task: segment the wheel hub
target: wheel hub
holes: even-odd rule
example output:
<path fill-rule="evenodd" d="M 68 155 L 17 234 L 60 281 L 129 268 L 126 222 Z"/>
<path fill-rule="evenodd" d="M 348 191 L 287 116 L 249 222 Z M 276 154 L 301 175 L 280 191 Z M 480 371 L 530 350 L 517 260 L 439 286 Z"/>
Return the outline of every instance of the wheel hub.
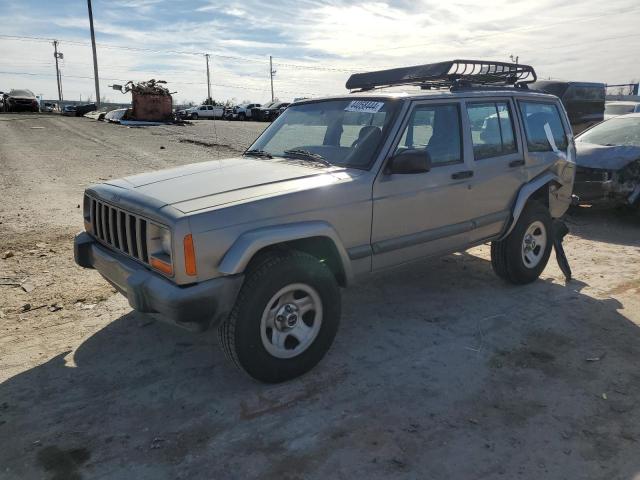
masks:
<path fill-rule="evenodd" d="M 263 345 L 267 352 L 276 358 L 289 359 L 301 354 L 314 342 L 321 328 L 323 316 L 322 302 L 319 293 L 310 285 L 302 283 L 292 283 L 280 289 L 267 303 L 262 316 L 260 327 L 260 333 Z"/>
<path fill-rule="evenodd" d="M 280 331 L 288 331 L 294 328 L 297 323 L 299 318 L 298 311 L 298 307 L 294 304 L 287 303 L 278 309 L 275 319 L 275 324 L 276 328 Z"/>
<path fill-rule="evenodd" d="M 522 259 L 526 268 L 535 268 L 543 258 L 547 244 L 547 235 L 545 225 L 540 221 L 534 221 L 527 229 L 522 242 Z"/>

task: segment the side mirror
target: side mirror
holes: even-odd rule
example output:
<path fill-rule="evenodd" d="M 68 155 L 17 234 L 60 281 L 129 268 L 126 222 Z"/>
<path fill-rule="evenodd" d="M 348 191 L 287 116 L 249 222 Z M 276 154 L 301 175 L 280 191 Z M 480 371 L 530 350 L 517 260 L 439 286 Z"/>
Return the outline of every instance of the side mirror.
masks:
<path fill-rule="evenodd" d="M 411 174 L 428 172 L 431 168 L 431 159 L 429 153 L 425 150 L 408 149 L 399 153 L 390 158 L 387 164 L 386 171 L 387 174 Z"/>

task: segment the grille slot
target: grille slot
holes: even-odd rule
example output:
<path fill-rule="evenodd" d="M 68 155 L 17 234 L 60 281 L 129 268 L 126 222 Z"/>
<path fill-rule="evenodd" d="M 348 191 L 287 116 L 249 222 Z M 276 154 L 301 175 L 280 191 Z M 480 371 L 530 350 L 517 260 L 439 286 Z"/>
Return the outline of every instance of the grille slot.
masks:
<path fill-rule="evenodd" d="M 93 236 L 106 246 L 135 258 L 148 265 L 147 234 L 147 221 L 143 218 L 120 209 L 90 197 L 90 222 L 93 227 Z"/>

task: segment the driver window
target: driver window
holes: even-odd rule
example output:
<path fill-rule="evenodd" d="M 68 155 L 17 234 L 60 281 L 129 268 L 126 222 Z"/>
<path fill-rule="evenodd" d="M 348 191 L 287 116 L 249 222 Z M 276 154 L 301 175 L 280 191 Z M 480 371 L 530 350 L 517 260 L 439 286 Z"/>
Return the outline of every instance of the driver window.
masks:
<path fill-rule="evenodd" d="M 430 154 L 432 166 L 444 165 L 462 162 L 460 115 L 458 104 L 441 104 L 439 105 L 423 105 L 415 107 L 411 114 L 410 118 L 396 150 L 395 154 L 408 149 L 426 150 Z"/>

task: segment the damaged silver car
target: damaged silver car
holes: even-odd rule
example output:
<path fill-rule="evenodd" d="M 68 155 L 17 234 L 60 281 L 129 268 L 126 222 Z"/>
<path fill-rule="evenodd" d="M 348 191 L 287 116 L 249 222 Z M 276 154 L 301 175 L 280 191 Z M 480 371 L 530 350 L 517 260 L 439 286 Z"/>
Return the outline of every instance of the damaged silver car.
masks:
<path fill-rule="evenodd" d="M 640 112 L 613 118 L 595 126 L 576 137 L 577 163 L 574 192 L 579 198 L 580 204 L 591 204 L 602 203 L 630 205 L 636 207 L 640 206 Z"/>

